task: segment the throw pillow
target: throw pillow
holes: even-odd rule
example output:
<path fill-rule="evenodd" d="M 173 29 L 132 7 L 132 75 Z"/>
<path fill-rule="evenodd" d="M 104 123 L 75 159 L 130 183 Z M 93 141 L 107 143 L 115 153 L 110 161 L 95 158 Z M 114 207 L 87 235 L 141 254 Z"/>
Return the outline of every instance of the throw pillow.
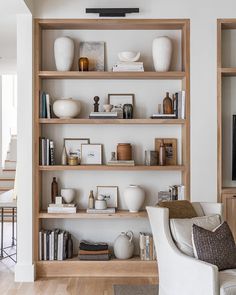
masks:
<path fill-rule="evenodd" d="M 197 217 L 197 214 L 192 205 L 189 201 L 185 200 L 180 200 L 182 201 L 167 201 L 159 202 L 158 205 L 159 207 L 168 208 L 169 210 L 169 218 L 190 218 Z"/>
<path fill-rule="evenodd" d="M 221 220 L 220 215 L 216 214 L 214 215 L 213 215 L 197 217 L 190 219 L 170 219 L 170 228 L 173 239 L 174 240 L 176 245 L 180 251 L 189 256 L 195 257 L 194 256 L 192 240 L 192 228 L 193 224 L 195 224 L 209 230 L 213 230 L 214 229 L 221 224 Z"/>
<path fill-rule="evenodd" d="M 215 265 L 218 267 L 219 271 L 227 269 L 231 269 L 236 268 L 236 247 L 232 233 L 227 223 L 228 222 L 224 222 L 213 231 L 210 231 L 198 226 L 194 224 L 193 227 L 193 241 L 194 251 L 196 254 L 198 259 Z"/>

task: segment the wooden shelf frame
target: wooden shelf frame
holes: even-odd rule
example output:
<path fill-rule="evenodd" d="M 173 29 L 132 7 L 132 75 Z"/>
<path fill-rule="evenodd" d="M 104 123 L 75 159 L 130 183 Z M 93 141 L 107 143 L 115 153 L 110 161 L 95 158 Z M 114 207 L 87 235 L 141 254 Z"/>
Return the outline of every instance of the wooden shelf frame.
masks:
<path fill-rule="evenodd" d="M 78 210 L 78 212 L 73 214 L 59 213 L 47 213 L 47 211 L 43 211 L 38 214 L 38 218 L 41 219 L 117 219 L 122 218 L 126 219 L 141 218 L 147 218 L 147 214 L 146 210 L 133 213 L 126 210 L 119 210 L 115 213 L 105 213 L 101 214 L 95 213 L 86 213 L 86 210 Z"/>
<path fill-rule="evenodd" d="M 39 71 L 38 76 L 42 79 L 94 79 L 103 80 L 101 79 L 110 80 L 118 80 L 122 79 L 129 80 L 181 80 L 185 78 L 185 72 L 180 71 L 158 72 L 102 72 L 88 72 L 70 71 L 66 72 L 54 71 Z"/>
<path fill-rule="evenodd" d="M 34 255 L 36 263 L 36 270 L 37 276 L 50 277 L 54 276 L 61 277 L 67 276 L 71 277 L 78 276 L 116 276 L 153 277 L 157 277 L 157 269 L 156 262 L 152 261 L 128 260 L 126 261 L 114 260 L 104 262 L 98 261 L 38 261 L 38 234 L 42 219 L 51 218 L 45 213 L 40 211 L 40 203 L 42 179 L 42 174 L 48 171 L 55 171 L 73 170 L 84 171 L 85 167 L 81 166 L 74 168 L 68 168 L 57 166 L 38 166 L 39 152 L 39 140 L 44 124 L 125 124 L 129 125 L 136 124 L 141 124 L 145 125 L 158 124 L 180 125 L 182 136 L 182 166 L 146 167 L 148 166 L 121 167 L 101 166 L 103 167 L 91 166 L 86 168 L 93 171 L 100 170 L 108 171 L 112 170 L 147 171 L 180 171 L 182 175 L 182 182 L 185 186 L 186 198 L 190 199 L 190 23 L 189 19 L 35 19 L 35 59 L 34 72 L 35 78 L 34 101 L 34 159 L 35 165 L 34 170 L 35 180 L 34 184 L 35 208 L 35 220 L 34 225 L 35 239 Z M 42 31 L 47 29 L 52 30 L 158 30 L 181 30 L 182 50 L 181 54 L 182 66 L 181 71 L 157 73 L 158 72 L 121 73 L 103 72 L 99 73 L 89 72 L 90 73 L 70 72 L 42 71 Z M 186 120 L 166 120 L 136 119 L 128 121 L 123 121 L 113 120 L 108 122 L 95 120 L 91 121 L 87 119 L 64 120 L 56 119 L 51 120 L 43 119 L 39 119 L 39 101 L 38 96 L 44 79 L 104 79 L 108 80 L 112 79 L 139 80 L 180 80 L 182 84 L 182 88 L 186 93 Z M 124 213 L 120 218 L 131 218 L 130 214 Z M 117 218 L 117 215 L 113 216 L 106 216 L 106 218 Z M 61 218 L 69 218 L 66 216 L 61 216 Z M 58 219 L 58 216 L 51 216 Z M 80 218 L 77 214 L 75 218 Z"/>
<path fill-rule="evenodd" d="M 39 119 L 39 123 L 42 124 L 85 124 L 89 125 L 91 124 L 100 125 L 98 124 L 105 125 L 181 125 L 185 124 L 186 121 L 183 119 L 152 119 L 148 118 L 144 119 L 90 119 L 86 118 L 82 119 Z"/>
<path fill-rule="evenodd" d="M 66 165 L 68 166 L 56 165 L 50 165 L 48 166 L 39 166 L 39 171 L 185 171 L 186 167 L 182 165 L 170 166 L 147 166 L 143 165 L 127 166 L 122 166 L 102 165 L 82 165 L 72 166 Z"/>
<path fill-rule="evenodd" d="M 108 261 L 81 261 L 76 257 L 70 260 L 56 261 L 36 261 L 36 273 L 37 277 L 145 277 L 157 277 L 157 261 L 142 261 L 139 257 L 135 257 L 127 260 L 112 259 Z"/>

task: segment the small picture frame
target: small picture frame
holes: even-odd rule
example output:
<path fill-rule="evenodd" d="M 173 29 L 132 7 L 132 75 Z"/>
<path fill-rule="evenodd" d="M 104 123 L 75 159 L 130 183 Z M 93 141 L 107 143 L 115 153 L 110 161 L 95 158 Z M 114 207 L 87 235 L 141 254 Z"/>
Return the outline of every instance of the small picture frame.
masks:
<path fill-rule="evenodd" d="M 168 191 L 159 191 L 158 194 L 158 203 L 160 202 L 167 201 L 171 201 L 171 193 Z"/>
<path fill-rule="evenodd" d="M 115 108 L 121 108 L 123 109 L 124 104 L 132 104 L 133 107 L 134 105 L 134 94 L 108 94 L 108 104 L 114 105 L 112 106 Z"/>
<path fill-rule="evenodd" d="M 159 154 L 160 147 L 162 140 L 164 144 L 166 149 L 166 165 L 173 166 L 177 165 L 177 139 L 175 138 L 156 138 L 155 141 L 155 149 L 158 153 Z"/>
<path fill-rule="evenodd" d="M 84 165 L 102 165 L 102 144 L 82 144 L 81 147 L 81 164 Z"/>
<path fill-rule="evenodd" d="M 118 206 L 118 187 L 116 186 L 97 186 L 97 196 L 100 195 L 104 196 L 105 200 L 106 199 L 108 209 L 109 208 L 117 208 Z"/>
<path fill-rule="evenodd" d="M 81 145 L 84 144 L 88 144 L 90 143 L 90 139 L 88 138 L 64 138 L 64 146 L 66 150 L 67 156 L 71 156 L 75 155 L 79 157 L 81 160 Z"/>

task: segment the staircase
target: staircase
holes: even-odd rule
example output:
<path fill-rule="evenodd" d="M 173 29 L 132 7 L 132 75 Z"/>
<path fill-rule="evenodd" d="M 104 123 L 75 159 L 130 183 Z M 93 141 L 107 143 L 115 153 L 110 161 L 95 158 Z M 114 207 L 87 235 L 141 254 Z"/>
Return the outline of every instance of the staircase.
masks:
<path fill-rule="evenodd" d="M 4 165 L 3 169 L 0 170 L 0 194 L 6 191 L 10 190 L 14 188 L 15 175 L 16 167 L 17 144 L 17 139 L 16 135 L 12 135 L 8 150 L 6 159 Z"/>

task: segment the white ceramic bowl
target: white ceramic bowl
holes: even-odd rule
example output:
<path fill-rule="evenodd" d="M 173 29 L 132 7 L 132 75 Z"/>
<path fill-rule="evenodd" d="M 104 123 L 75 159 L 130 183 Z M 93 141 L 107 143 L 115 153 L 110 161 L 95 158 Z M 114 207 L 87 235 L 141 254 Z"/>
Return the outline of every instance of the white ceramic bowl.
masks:
<path fill-rule="evenodd" d="M 134 62 L 139 60 L 140 56 L 140 52 L 128 51 L 125 51 L 118 53 L 118 56 L 120 61 L 129 62 Z"/>
<path fill-rule="evenodd" d="M 56 116 L 63 119 L 69 118 L 73 118 L 79 115 L 81 110 L 81 106 L 80 101 L 72 99 L 73 98 L 69 98 L 67 99 L 59 99 L 54 102 L 53 107 L 53 111 Z"/>
<path fill-rule="evenodd" d="M 65 189 L 61 189 L 61 196 L 62 196 L 64 201 L 68 204 L 72 202 L 74 200 L 75 194 L 75 190 L 71 188 L 63 188 Z"/>
<path fill-rule="evenodd" d="M 103 108 L 105 112 L 111 112 L 111 111 L 113 107 L 114 106 L 110 104 L 106 104 L 102 106 L 104 107 Z"/>

